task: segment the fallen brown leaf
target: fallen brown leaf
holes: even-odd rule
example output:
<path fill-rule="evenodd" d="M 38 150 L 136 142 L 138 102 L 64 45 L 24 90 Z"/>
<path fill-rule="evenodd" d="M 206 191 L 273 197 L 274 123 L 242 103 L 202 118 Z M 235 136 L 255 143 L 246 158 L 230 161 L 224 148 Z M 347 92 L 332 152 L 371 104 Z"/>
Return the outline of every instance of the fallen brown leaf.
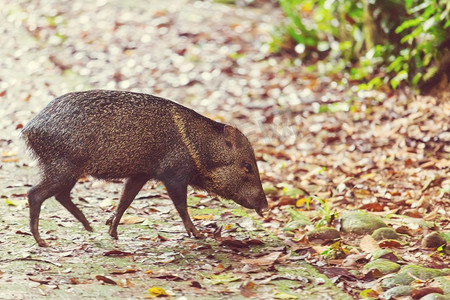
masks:
<path fill-rule="evenodd" d="M 128 216 L 123 216 L 120 221 L 120 224 L 130 225 L 132 224 L 136 224 L 144 222 L 147 218 L 143 217 L 136 216 L 132 215 L 126 215 Z"/>
<path fill-rule="evenodd" d="M 101 275 L 97 275 L 95 278 L 98 280 L 108 284 L 115 285 L 117 285 L 117 283 L 113 280 L 105 276 Z"/>
<path fill-rule="evenodd" d="M 361 240 L 359 245 L 361 249 L 362 250 L 366 253 L 371 253 L 377 250 L 381 249 L 377 242 L 373 237 L 369 235 L 365 235 Z"/>
<path fill-rule="evenodd" d="M 419 299 L 429 294 L 433 293 L 444 294 L 444 291 L 439 287 L 427 287 L 419 289 L 414 289 L 411 294 L 411 296 L 415 299 Z"/>
<path fill-rule="evenodd" d="M 246 283 L 241 285 L 240 288 L 241 295 L 248 298 L 257 296 L 256 295 L 256 293 L 254 291 L 256 285 L 254 282 L 250 281 Z"/>
<path fill-rule="evenodd" d="M 246 264 L 259 265 L 271 265 L 275 263 L 282 253 L 283 252 L 274 252 L 267 255 L 252 259 L 243 259 L 242 262 Z"/>

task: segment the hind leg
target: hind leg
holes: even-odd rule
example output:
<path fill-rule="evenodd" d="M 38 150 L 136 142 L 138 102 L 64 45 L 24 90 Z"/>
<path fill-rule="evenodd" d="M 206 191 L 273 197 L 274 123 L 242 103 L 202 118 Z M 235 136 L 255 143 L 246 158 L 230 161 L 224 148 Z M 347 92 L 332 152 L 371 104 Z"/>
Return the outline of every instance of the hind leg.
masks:
<path fill-rule="evenodd" d="M 28 194 L 28 198 L 30 213 L 30 230 L 39 246 L 48 246 L 40 236 L 39 231 L 39 219 L 42 203 L 47 199 L 53 196 L 56 196 L 58 201 L 66 207 L 70 212 L 76 216 L 78 209 L 74 210 L 73 208 L 74 204 L 70 203 L 69 193 L 76 181 L 78 174 L 74 165 L 62 159 L 58 159 L 51 161 L 47 161 L 41 164 L 43 175 L 40 182 L 29 190 Z"/>
<path fill-rule="evenodd" d="M 119 224 L 121 218 L 126 210 L 132 202 L 141 189 L 148 180 L 150 178 L 143 176 L 137 176 L 131 177 L 127 180 L 123 193 L 122 193 L 118 207 L 115 213 L 108 219 L 107 224 L 110 223 L 109 235 L 115 239 L 117 239 L 117 228 Z"/>
<path fill-rule="evenodd" d="M 71 201 L 70 196 L 70 192 L 76 182 L 75 181 L 72 183 L 67 185 L 60 193 L 55 196 L 55 199 L 67 209 L 77 220 L 81 222 L 86 230 L 92 232 L 93 230 L 88 221 L 80 209 Z"/>
<path fill-rule="evenodd" d="M 30 229 L 32 234 L 38 245 L 42 247 L 47 246 L 45 242 L 40 236 L 38 226 L 39 228 L 39 217 L 42 204 L 45 200 L 59 193 L 61 188 L 59 184 L 55 182 L 51 182 L 44 179 L 44 180 L 29 190 L 28 194 L 28 198 L 30 213 Z"/>

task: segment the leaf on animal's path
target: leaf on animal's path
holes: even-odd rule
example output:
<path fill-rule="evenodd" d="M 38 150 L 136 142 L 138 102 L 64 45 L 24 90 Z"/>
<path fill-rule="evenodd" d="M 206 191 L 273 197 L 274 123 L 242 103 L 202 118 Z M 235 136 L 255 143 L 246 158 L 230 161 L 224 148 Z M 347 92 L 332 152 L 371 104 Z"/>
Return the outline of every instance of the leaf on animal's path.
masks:
<path fill-rule="evenodd" d="M 184 279 L 176 274 L 158 274 L 160 275 L 151 276 L 154 278 L 162 279 L 170 281 L 184 281 Z"/>
<path fill-rule="evenodd" d="M 414 236 L 416 235 L 416 231 L 413 230 L 407 226 L 400 226 L 394 230 L 398 233 L 402 234 L 406 234 L 410 236 Z"/>
<path fill-rule="evenodd" d="M 321 254 L 325 253 L 331 250 L 330 246 L 314 245 L 310 246 L 310 248 L 312 248 L 316 253 Z"/>
<path fill-rule="evenodd" d="M 416 209 L 408 209 L 404 211 L 404 215 L 408 216 L 409 217 L 419 219 L 419 218 L 423 218 L 422 214 Z"/>
<path fill-rule="evenodd" d="M 282 196 L 277 203 L 273 205 L 274 209 L 276 207 L 287 206 L 296 205 L 297 200 L 294 198 L 287 196 Z"/>
<path fill-rule="evenodd" d="M 148 219 L 144 217 L 141 217 L 133 215 L 125 215 L 127 216 L 123 216 L 120 221 L 120 224 L 130 225 L 132 224 L 136 224 L 144 222 L 144 221 Z"/>
<path fill-rule="evenodd" d="M 379 278 L 385 275 L 379 270 L 374 268 L 374 269 L 369 270 L 364 276 L 364 280 L 369 281 L 371 281 Z"/>
<path fill-rule="evenodd" d="M 128 256 L 132 255 L 132 253 L 118 250 L 113 250 L 105 252 L 104 251 L 103 256 L 119 257 L 124 256 Z"/>
<path fill-rule="evenodd" d="M 18 160 L 18 158 L 13 157 L 16 156 L 16 153 L 12 152 L 3 152 L 2 155 L 2 160 L 0 161 L 5 162 L 17 162 Z"/>
<path fill-rule="evenodd" d="M 403 246 L 402 243 L 396 240 L 384 240 L 379 243 L 379 246 L 382 248 L 399 248 Z"/>
<path fill-rule="evenodd" d="M 192 245 L 191 249 L 196 250 L 196 251 L 199 250 L 203 250 L 212 249 L 212 246 L 209 244 L 204 244 L 206 245 L 201 245 L 196 247 L 195 245 Z"/>
<path fill-rule="evenodd" d="M 222 264 L 223 263 L 220 263 L 216 265 L 213 269 L 213 273 L 216 274 L 216 275 L 221 273 L 225 271 L 226 270 Z"/>
<path fill-rule="evenodd" d="M 415 299 L 419 299 L 426 296 L 427 295 L 433 293 L 435 293 L 443 295 L 444 293 L 444 291 L 439 287 L 423 287 L 425 288 L 417 289 L 413 289 L 411 293 L 411 296 Z"/>
<path fill-rule="evenodd" d="M 14 233 L 18 234 L 31 236 L 31 233 L 20 231 L 22 230 L 18 230 Z"/>
<path fill-rule="evenodd" d="M 356 266 L 361 260 L 365 260 L 366 258 L 366 254 L 351 254 L 347 256 L 342 263 L 342 266 L 348 267 L 352 266 Z"/>
<path fill-rule="evenodd" d="M 274 252 L 267 255 L 252 259 L 243 259 L 242 262 L 246 264 L 259 265 L 271 265 L 275 263 L 282 253 L 283 252 Z"/>
<path fill-rule="evenodd" d="M 240 288 L 241 295 L 248 298 L 257 296 L 256 295 L 256 293 L 254 292 L 256 285 L 254 282 L 250 281 L 249 281 L 244 284 L 241 285 Z"/>
<path fill-rule="evenodd" d="M 248 248 L 249 246 L 243 241 L 231 238 L 223 238 L 221 242 L 220 240 L 220 246 L 225 246 L 231 248 Z"/>
<path fill-rule="evenodd" d="M 31 281 L 39 283 L 43 285 L 45 285 L 49 284 L 51 279 L 53 278 L 49 277 L 45 278 L 47 279 L 36 279 L 31 277 L 27 278 Z"/>
<path fill-rule="evenodd" d="M 372 289 L 366 289 L 360 292 L 360 298 L 362 299 L 375 298 L 376 298 L 380 295 L 377 292 Z"/>
<path fill-rule="evenodd" d="M 124 270 L 116 269 L 118 270 L 113 270 L 109 273 L 112 274 L 117 275 L 122 274 L 126 274 L 135 273 L 139 270 L 133 269 L 122 269 Z"/>
<path fill-rule="evenodd" d="M 373 237 L 369 235 L 365 235 L 361 240 L 359 245 L 362 251 L 363 251 L 366 253 L 371 253 L 377 250 L 381 249 L 377 242 Z"/>
<path fill-rule="evenodd" d="M 148 289 L 148 291 L 151 297 L 162 297 L 169 296 L 169 295 L 163 288 L 159 287 L 152 287 Z"/>
<path fill-rule="evenodd" d="M 213 219 L 213 215 L 198 215 L 191 217 L 195 220 L 211 220 Z"/>
<path fill-rule="evenodd" d="M 360 209 L 362 209 L 374 212 L 379 212 L 384 211 L 384 206 L 377 202 L 373 203 L 369 203 L 361 206 Z"/>
<path fill-rule="evenodd" d="M 79 279 L 75 278 L 69 278 L 69 280 L 70 284 L 74 284 L 74 285 L 78 284 L 82 284 L 83 282 L 82 283 Z"/>
<path fill-rule="evenodd" d="M 117 283 L 113 280 L 105 276 L 101 275 L 97 275 L 95 278 L 100 281 L 104 282 L 104 283 L 113 285 L 117 285 Z"/>
<path fill-rule="evenodd" d="M 224 228 L 224 230 L 229 230 L 233 228 L 234 226 L 231 224 L 227 224 Z"/>
<path fill-rule="evenodd" d="M 363 189 L 358 189 L 354 188 L 356 189 L 352 189 L 353 193 L 354 194 L 356 198 L 361 198 L 359 199 L 366 198 L 371 195 L 371 192 L 369 190 Z"/>
<path fill-rule="evenodd" d="M 244 241 L 247 245 L 252 246 L 264 245 L 264 242 L 262 240 L 256 239 L 250 239 L 248 240 L 244 240 Z"/>
<path fill-rule="evenodd" d="M 5 202 L 8 206 L 18 206 L 19 204 L 15 201 L 11 200 L 7 198 L 6 197 Z"/>
<path fill-rule="evenodd" d="M 261 266 L 255 265 L 246 264 L 241 268 L 240 272 L 247 273 L 253 273 L 260 274 L 261 272 Z"/>
<path fill-rule="evenodd" d="M 159 234 L 158 233 L 157 238 L 160 242 L 164 242 L 168 240 L 166 237 L 162 236 Z"/>
<path fill-rule="evenodd" d="M 295 204 L 296 207 L 301 207 L 311 202 L 311 199 L 307 198 L 300 198 L 302 199 L 298 199 Z"/>
<path fill-rule="evenodd" d="M 346 280 L 351 281 L 356 281 L 357 279 L 357 277 L 351 273 L 350 272 L 347 268 L 335 267 L 323 267 L 325 268 L 320 268 L 321 273 L 322 273 L 328 277 L 331 278 L 338 276 L 342 277 Z"/>
<path fill-rule="evenodd" d="M 175 252 L 166 252 L 160 255 L 159 256 L 157 262 L 160 263 L 164 264 L 169 263 L 174 261 L 177 255 L 179 255 L 179 253 Z"/>
<path fill-rule="evenodd" d="M 204 278 L 213 284 L 217 285 L 220 284 L 224 284 L 240 280 L 241 278 L 233 274 L 227 273 L 222 273 L 217 275 L 213 274 L 209 275 L 211 274 L 204 275 Z"/>

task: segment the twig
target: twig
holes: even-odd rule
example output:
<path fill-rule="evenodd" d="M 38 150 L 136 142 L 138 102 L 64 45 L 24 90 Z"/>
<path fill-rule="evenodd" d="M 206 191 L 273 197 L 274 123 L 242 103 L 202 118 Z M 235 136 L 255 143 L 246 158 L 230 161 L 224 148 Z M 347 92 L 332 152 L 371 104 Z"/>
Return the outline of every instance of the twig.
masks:
<path fill-rule="evenodd" d="M 54 265 L 58 267 L 62 267 L 62 265 L 58 263 L 52 262 L 47 260 L 32 258 L 17 258 L 13 259 L 8 259 L 0 260 L 0 262 L 4 262 L 21 261 L 33 261 L 47 263 Z"/>

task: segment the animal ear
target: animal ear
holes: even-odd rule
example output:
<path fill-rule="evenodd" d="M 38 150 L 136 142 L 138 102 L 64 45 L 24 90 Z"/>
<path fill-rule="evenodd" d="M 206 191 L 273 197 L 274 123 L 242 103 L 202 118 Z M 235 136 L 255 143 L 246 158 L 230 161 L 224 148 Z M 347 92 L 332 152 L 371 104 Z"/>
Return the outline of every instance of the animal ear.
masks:
<path fill-rule="evenodd" d="M 227 125 L 225 125 L 223 131 L 224 129 L 224 133 L 226 144 L 231 148 L 236 149 L 237 143 L 237 131 L 234 127 Z"/>

